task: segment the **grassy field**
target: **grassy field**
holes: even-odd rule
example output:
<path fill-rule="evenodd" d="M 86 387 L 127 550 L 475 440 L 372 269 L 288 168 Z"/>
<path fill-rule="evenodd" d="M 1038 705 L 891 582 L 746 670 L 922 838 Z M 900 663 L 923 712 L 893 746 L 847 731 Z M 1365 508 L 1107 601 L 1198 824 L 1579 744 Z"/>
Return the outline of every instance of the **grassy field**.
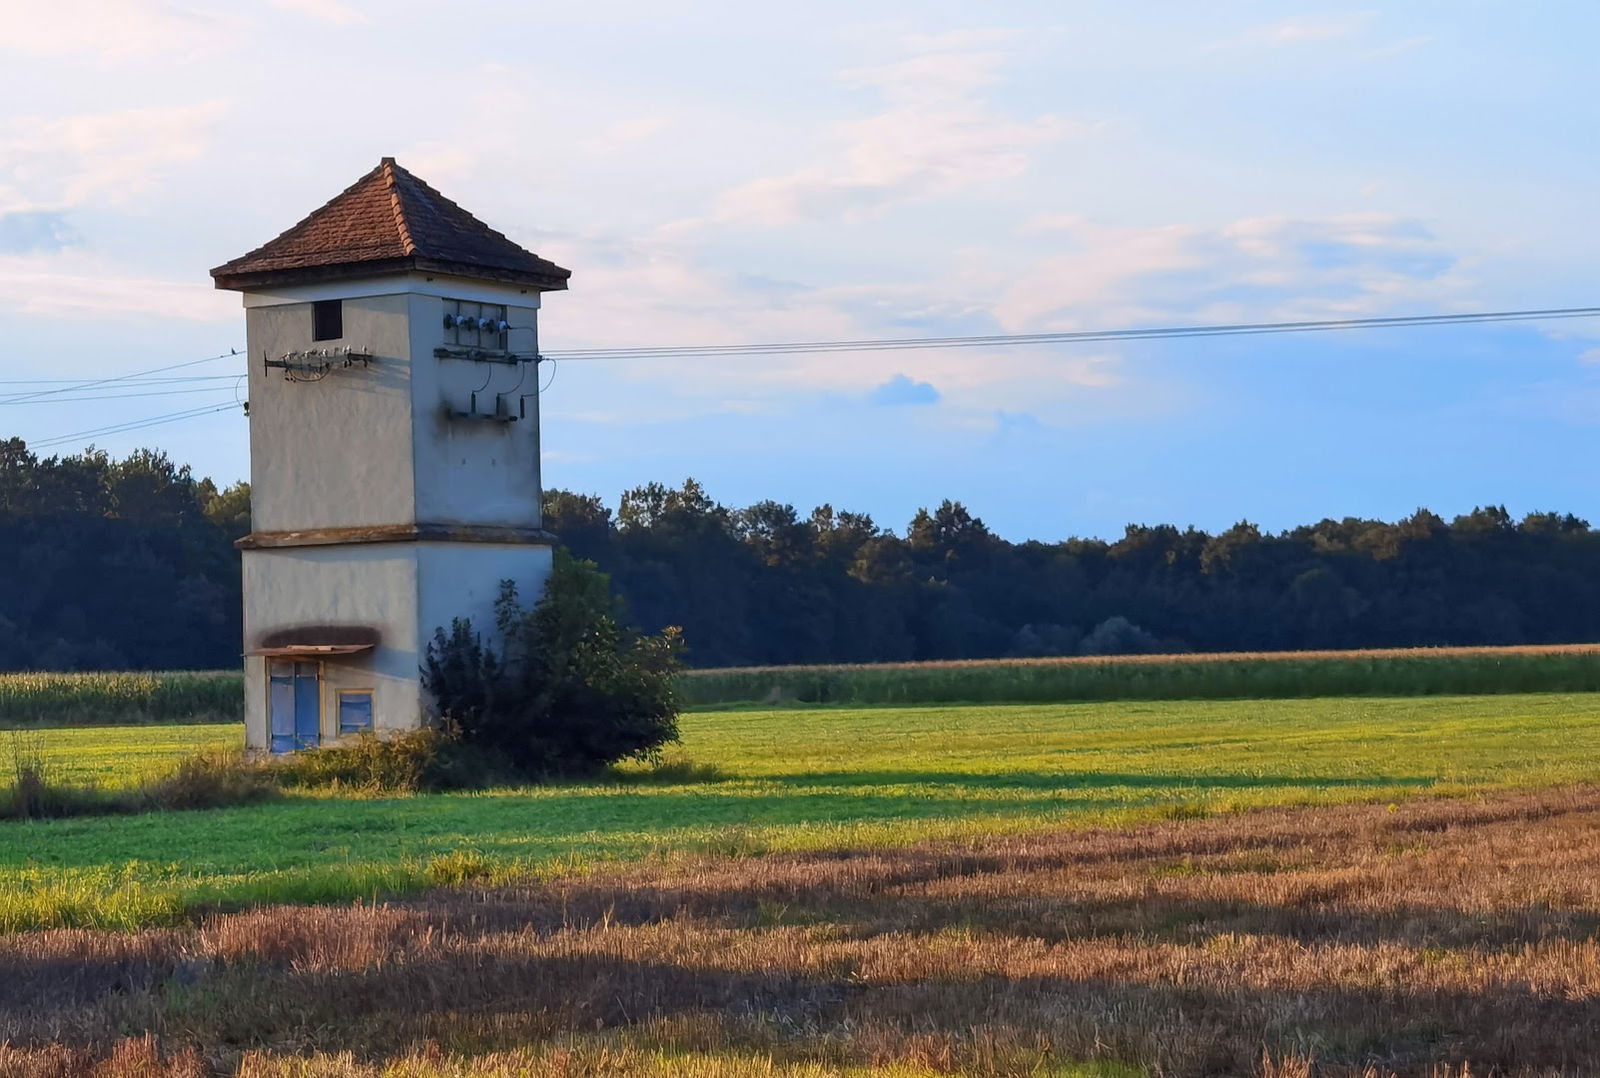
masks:
<path fill-rule="evenodd" d="M 8 780 L 18 757 L 40 756 L 52 776 L 75 785 L 91 784 L 110 789 L 129 788 L 150 777 L 168 770 L 185 754 L 212 749 L 237 748 L 243 744 L 243 725 L 236 723 L 196 724 L 49 728 L 0 731 L 0 786 Z"/>
<path fill-rule="evenodd" d="M 417 891 L 429 884 L 526 880 L 623 859 L 665 854 L 740 854 L 902 844 L 924 838 L 983 839 L 1064 825 L 1120 824 L 1273 806 L 1378 800 L 1580 782 L 1597 775 L 1600 696 L 1547 694 L 1523 696 L 1011 706 L 701 713 L 685 717 L 682 756 L 715 773 L 709 781 L 600 783 L 381 799 L 302 797 L 247 808 L 0 824 L 0 927 L 62 924 L 122 926 L 181 921 L 198 909 L 249 902 L 344 901 Z M 135 762 L 133 746 L 159 735 L 174 753 L 186 737 L 209 742 L 237 728 L 48 730 L 44 750 L 68 772 L 105 778 L 125 749 L 130 768 L 153 766 L 152 753 Z"/>
<path fill-rule="evenodd" d="M 267 909 L 209 916 L 200 926 L 135 932 L 58 931 L 0 936 L 0 1074 L 33 1078 L 196 1078 L 217 1073 L 256 1078 L 828 1078 L 1197 1078 L 1256 1074 L 1265 1078 L 1549 1078 L 1600 1074 L 1600 787 L 1439 801 L 1274 811 L 1110 830 L 1065 830 L 986 841 L 758 859 L 704 858 L 625 865 L 517 888 L 440 890 L 405 905 Z"/>

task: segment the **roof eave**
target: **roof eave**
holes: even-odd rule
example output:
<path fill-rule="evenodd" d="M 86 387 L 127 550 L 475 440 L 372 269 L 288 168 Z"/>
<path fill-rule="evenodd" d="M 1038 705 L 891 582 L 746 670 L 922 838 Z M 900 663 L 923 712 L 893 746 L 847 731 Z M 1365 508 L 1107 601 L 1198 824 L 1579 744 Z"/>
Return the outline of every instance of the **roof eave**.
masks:
<path fill-rule="evenodd" d="M 540 292 L 566 289 L 570 271 L 551 263 L 536 271 L 483 266 L 410 256 L 400 258 L 270 270 L 232 270 L 225 264 L 210 271 L 216 289 L 242 291 L 266 287 L 305 284 L 333 280 L 407 273 L 416 271 L 432 272 L 534 288 Z"/>

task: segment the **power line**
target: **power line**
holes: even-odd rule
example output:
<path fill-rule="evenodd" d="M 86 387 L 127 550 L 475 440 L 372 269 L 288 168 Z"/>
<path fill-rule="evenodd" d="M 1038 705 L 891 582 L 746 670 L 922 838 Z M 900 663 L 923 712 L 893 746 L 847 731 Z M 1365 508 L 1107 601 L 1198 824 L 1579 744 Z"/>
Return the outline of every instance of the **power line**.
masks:
<path fill-rule="evenodd" d="M 77 396 L 61 396 L 44 399 L 22 400 L 0 399 L 0 407 L 15 405 L 53 405 L 71 403 L 118 400 L 137 398 L 173 396 L 228 392 L 234 390 L 231 385 L 186 389 L 172 389 L 125 393 L 106 393 Z M 229 382 L 236 381 L 239 376 L 229 376 Z"/>
<path fill-rule="evenodd" d="M 167 371 L 190 367 L 232 357 L 240 354 L 236 348 L 228 352 L 200 359 L 182 362 L 122 375 L 90 380 L 77 385 L 48 390 L 42 390 L 11 395 L 0 399 L 4 403 L 15 403 L 69 392 L 75 389 L 82 389 L 140 378 L 145 376 L 163 373 Z"/>
<path fill-rule="evenodd" d="M 227 374 L 223 375 L 195 375 L 164 377 L 147 377 L 129 376 L 123 380 L 135 385 L 154 385 L 233 380 L 238 375 Z M 0 379 L 0 385 L 64 385 L 70 388 L 81 388 L 97 379 Z"/>
<path fill-rule="evenodd" d="M 1074 331 L 1050 333 L 774 343 L 758 344 L 569 349 L 544 353 L 542 358 L 583 360 L 737 356 L 747 355 L 806 354 L 967 347 L 991 347 L 1155 339 L 1167 339 L 1449 325 L 1600 317 L 1600 306 L 1350 319 L 1304 320 L 1287 322 Z"/>
<path fill-rule="evenodd" d="M 236 408 L 239 404 L 231 401 L 220 405 L 207 405 L 192 409 L 159 415 L 100 428 L 60 435 L 28 443 L 28 449 L 33 450 L 53 447 L 72 442 L 85 441 L 101 436 L 126 432 L 202 416 Z"/>
<path fill-rule="evenodd" d="M 1385 317 L 1075 331 L 1047 333 L 762 343 L 757 344 L 569 349 L 546 353 L 540 358 L 584 360 L 674 358 L 797 354 L 975 347 L 997 347 L 1133 340 L 1169 339 L 1491 323 L 1600 317 L 1600 307 L 1573 307 Z M 239 355 L 237 348 L 228 353 L 106 378 L 70 382 L 53 389 L 27 392 L 0 397 L 0 405 L 37 402 L 112 383 L 148 384 L 238 376 L 198 376 L 141 382 L 151 376 Z M 52 437 L 32 444 L 41 448 L 85 438 L 134 430 L 218 412 L 236 406 L 237 402 L 196 408 L 103 428 Z M 168 390 L 159 392 L 65 397 L 61 402 L 194 393 L 208 390 Z M 40 380 L 32 384 L 56 384 L 56 380 Z"/>

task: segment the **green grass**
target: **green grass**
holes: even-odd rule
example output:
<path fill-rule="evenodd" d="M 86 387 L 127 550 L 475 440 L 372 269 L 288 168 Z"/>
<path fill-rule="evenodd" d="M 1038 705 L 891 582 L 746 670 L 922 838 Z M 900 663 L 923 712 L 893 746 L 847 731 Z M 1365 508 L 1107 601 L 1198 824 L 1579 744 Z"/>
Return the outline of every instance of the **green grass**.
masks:
<path fill-rule="evenodd" d="M 723 776 L 703 783 L 594 783 L 455 794 L 363 799 L 304 796 L 246 808 L 0 824 L 0 927 L 66 924 L 128 925 L 175 920 L 208 905 L 260 901 L 337 901 L 402 893 L 428 885 L 580 869 L 599 860 L 699 851 L 744 853 L 907 842 L 930 837 L 978 837 L 1064 824 L 1091 825 L 1272 806 L 1378 799 L 1586 781 L 1597 776 L 1600 695 L 1519 696 L 1149 703 L 701 713 L 685 717 L 683 754 Z M 160 736 L 171 750 L 237 735 L 237 727 L 49 731 L 45 751 L 67 769 L 104 775 L 131 738 Z M 150 768 L 155 752 L 129 766 Z"/>
<path fill-rule="evenodd" d="M 0 785 L 8 779 L 14 752 L 20 746 L 25 753 L 37 745 L 51 777 L 69 785 L 92 785 L 107 789 L 127 789 L 138 785 L 140 781 L 170 770 L 181 757 L 194 752 L 222 748 L 237 748 L 243 744 L 242 723 L 82 727 L 0 731 Z"/>

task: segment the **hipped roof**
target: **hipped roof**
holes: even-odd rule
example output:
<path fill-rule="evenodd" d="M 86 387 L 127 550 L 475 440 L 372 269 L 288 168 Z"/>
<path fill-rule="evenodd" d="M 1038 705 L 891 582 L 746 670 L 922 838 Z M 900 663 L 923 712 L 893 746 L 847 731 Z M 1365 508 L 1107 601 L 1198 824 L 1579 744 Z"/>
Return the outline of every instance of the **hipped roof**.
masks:
<path fill-rule="evenodd" d="M 564 289 L 571 272 L 533 254 L 486 225 L 387 156 L 376 167 L 330 201 L 267 244 L 211 270 L 217 288 L 242 290 L 255 287 L 413 270 L 437 272 L 531 286 L 542 291 Z"/>

